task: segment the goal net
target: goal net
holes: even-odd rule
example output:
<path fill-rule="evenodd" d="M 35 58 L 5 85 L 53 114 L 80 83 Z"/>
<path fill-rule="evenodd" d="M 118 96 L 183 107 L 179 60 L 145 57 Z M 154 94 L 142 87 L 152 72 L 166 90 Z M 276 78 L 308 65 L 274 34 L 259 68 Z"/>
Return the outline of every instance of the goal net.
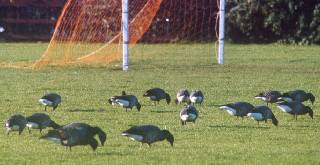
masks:
<path fill-rule="evenodd" d="M 155 58 L 159 54 L 157 58 L 168 58 L 164 55 L 161 55 L 160 51 L 173 54 L 184 55 L 194 51 L 199 51 L 199 58 L 205 54 L 211 57 L 213 62 L 215 50 L 213 41 L 217 39 L 215 27 L 217 19 L 216 15 L 218 11 L 217 2 L 212 0 L 129 0 L 129 29 L 130 59 L 142 59 Z M 46 51 L 38 61 L 33 66 L 33 68 L 41 68 L 48 65 L 90 64 L 102 64 L 102 65 L 119 62 L 122 58 L 122 45 L 121 21 L 122 7 L 121 0 L 68 0 L 60 16 L 51 40 Z M 195 45 L 192 49 L 187 46 L 191 44 Z M 187 56 L 180 56 L 187 61 Z M 168 43 L 161 46 L 158 43 Z M 198 45 L 195 44 L 202 43 Z"/>

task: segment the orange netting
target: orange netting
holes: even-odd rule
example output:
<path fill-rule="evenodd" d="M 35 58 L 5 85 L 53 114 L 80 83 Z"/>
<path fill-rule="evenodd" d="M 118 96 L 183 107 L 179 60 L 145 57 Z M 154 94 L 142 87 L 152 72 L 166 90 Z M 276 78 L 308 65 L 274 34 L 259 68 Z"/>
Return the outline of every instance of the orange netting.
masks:
<path fill-rule="evenodd" d="M 31 62 L 4 63 L 0 64 L 1 66 L 23 68 L 30 67 L 38 69 L 48 65 L 87 64 L 108 64 L 112 62 L 121 60 L 122 48 L 121 28 L 122 0 L 68 0 L 65 5 L 57 22 L 54 33 L 46 50 L 37 62 L 30 64 Z M 188 50 L 183 47 L 180 47 L 180 42 L 185 43 L 190 41 L 198 43 L 212 41 L 216 39 L 215 31 L 218 10 L 217 1 L 211 0 L 129 0 L 129 36 L 131 49 L 138 41 L 140 46 L 135 46 L 130 53 L 130 58 L 140 56 L 144 58 L 160 53 L 151 48 L 145 51 L 144 43 L 151 44 L 147 46 L 157 46 L 153 43 L 161 43 L 166 42 L 179 44 L 174 46 L 176 52 L 170 52 L 170 54 L 180 54 L 178 53 L 188 54 Z M 213 54 L 214 49 L 208 48 L 208 54 Z"/>
<path fill-rule="evenodd" d="M 120 43 L 121 43 L 121 0 L 68 0 L 57 23 L 55 31 L 48 47 L 48 48 L 39 61 L 34 64 L 32 68 L 40 68 L 49 64 L 56 64 L 60 65 L 72 63 L 109 63 L 115 60 L 119 60 L 121 57 Z M 130 18 L 129 30 L 130 36 L 130 44 L 135 44 L 143 35 L 148 29 L 161 4 L 162 0 L 149 0 L 138 6 L 134 1 L 131 3 L 137 5 L 131 5 L 129 15 L 133 18 Z"/>

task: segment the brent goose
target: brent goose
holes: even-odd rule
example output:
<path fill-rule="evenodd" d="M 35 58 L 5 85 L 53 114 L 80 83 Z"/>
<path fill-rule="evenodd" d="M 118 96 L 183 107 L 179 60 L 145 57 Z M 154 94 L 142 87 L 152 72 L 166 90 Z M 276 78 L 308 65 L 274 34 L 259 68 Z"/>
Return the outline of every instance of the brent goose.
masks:
<path fill-rule="evenodd" d="M 39 103 L 40 103 L 45 106 L 45 112 L 46 110 L 47 106 L 52 107 L 53 107 L 53 112 L 56 109 L 61 102 L 61 96 L 59 94 L 55 93 L 49 93 L 45 95 L 40 99 L 39 98 Z"/>
<path fill-rule="evenodd" d="M 309 115 L 313 120 L 313 110 L 308 106 L 303 105 L 301 102 L 293 101 L 294 102 L 289 102 L 283 101 L 285 102 L 279 102 L 277 107 L 282 111 L 288 113 L 294 116 L 297 121 L 297 116 L 300 115 L 310 114 Z"/>
<path fill-rule="evenodd" d="M 23 116 L 19 114 L 16 114 L 12 116 L 7 120 L 5 125 L 7 134 L 8 136 L 11 131 L 19 131 L 19 135 L 20 135 L 26 126 L 27 122 L 26 118 Z"/>
<path fill-rule="evenodd" d="M 222 104 L 219 108 L 227 111 L 230 115 L 239 117 L 239 116 L 243 118 L 245 115 L 246 117 L 248 113 L 253 112 L 251 111 L 255 108 L 254 107 L 252 104 L 245 102 L 234 102 L 236 103 L 231 103 L 223 105 Z"/>
<path fill-rule="evenodd" d="M 279 91 L 266 91 L 264 92 L 259 93 L 257 96 L 254 97 L 257 99 L 259 99 L 267 103 L 268 106 L 268 103 L 276 103 L 278 100 L 282 95 Z"/>
<path fill-rule="evenodd" d="M 289 102 L 293 101 L 302 102 L 309 100 L 310 100 L 312 104 L 313 104 L 315 100 L 315 96 L 311 93 L 308 93 L 302 90 L 293 90 L 295 91 L 291 91 L 283 93 L 282 97 L 280 98 L 279 99 L 279 100 L 283 100 Z"/>
<path fill-rule="evenodd" d="M 178 91 L 176 95 L 175 103 L 178 104 L 179 102 L 179 104 L 183 102 L 188 102 L 189 100 L 189 95 L 190 97 L 189 91 L 185 89 L 182 89 Z"/>
<path fill-rule="evenodd" d="M 29 134 L 31 130 L 29 129 L 39 129 L 41 134 L 42 130 L 48 127 L 52 127 L 52 128 L 56 129 L 60 127 L 60 125 L 59 125 L 52 120 L 51 119 L 47 114 L 43 113 L 34 113 L 34 114 L 26 118 L 27 119 L 27 123 L 26 125 L 29 130 Z"/>
<path fill-rule="evenodd" d="M 134 126 L 127 130 L 123 132 L 122 131 L 122 135 L 128 137 L 133 140 L 138 141 L 142 143 L 147 143 L 151 148 L 151 144 L 155 142 L 160 141 L 167 140 L 173 147 L 174 138 L 172 134 L 167 130 L 160 130 L 157 126 L 151 125 L 140 125 L 138 126 Z"/>
<path fill-rule="evenodd" d="M 108 102 L 113 105 L 118 105 L 124 107 L 126 110 L 126 112 L 129 107 L 132 111 L 132 108 L 135 106 L 139 112 L 141 108 L 141 104 L 138 101 L 137 97 L 133 95 L 127 95 L 124 93 L 120 96 L 114 96 L 109 99 Z"/>
<path fill-rule="evenodd" d="M 71 147 L 79 145 L 90 145 L 93 150 L 97 150 L 96 149 L 98 145 L 98 141 L 93 137 L 98 134 L 99 139 L 102 146 L 103 146 L 106 140 L 107 135 L 106 134 L 102 129 L 98 127 L 94 127 L 84 123 L 71 123 L 60 128 L 52 130 L 49 130 L 47 134 L 41 137 L 40 138 L 40 139 L 44 139 L 55 142 L 62 145 L 70 148 L 71 151 Z"/>
<path fill-rule="evenodd" d="M 193 91 L 190 93 L 189 102 L 193 103 L 191 104 L 195 104 L 197 103 L 202 104 L 203 100 L 204 100 L 204 96 L 202 92 L 203 91 L 198 90 L 194 90 L 196 91 Z"/>
<path fill-rule="evenodd" d="M 144 93 L 144 95 L 142 96 L 147 97 L 151 100 L 153 101 L 157 101 L 159 103 L 160 100 L 165 99 L 166 99 L 167 104 L 170 104 L 171 100 L 171 99 L 170 95 L 163 90 L 164 89 L 157 88 L 153 88 L 148 90 Z"/>
<path fill-rule="evenodd" d="M 186 105 L 180 112 L 180 116 L 181 124 L 184 125 L 188 122 L 192 122 L 195 123 L 195 122 L 198 117 L 198 112 L 194 106 L 190 105 Z"/>
<path fill-rule="evenodd" d="M 246 115 L 249 117 L 250 117 L 255 120 L 258 121 L 258 125 L 259 123 L 259 121 L 263 121 L 267 122 L 268 119 L 271 119 L 273 124 L 276 126 L 278 125 L 278 121 L 275 116 L 271 110 L 271 109 L 266 106 L 257 106 L 253 109 L 254 110 Z"/>

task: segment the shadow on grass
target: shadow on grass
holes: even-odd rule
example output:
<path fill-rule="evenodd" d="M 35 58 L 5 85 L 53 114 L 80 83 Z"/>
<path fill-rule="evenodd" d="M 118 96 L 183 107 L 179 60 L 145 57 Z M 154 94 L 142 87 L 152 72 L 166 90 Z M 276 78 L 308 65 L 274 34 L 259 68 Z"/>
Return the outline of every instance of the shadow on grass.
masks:
<path fill-rule="evenodd" d="M 105 112 L 106 110 L 102 108 L 98 109 L 80 109 L 76 108 L 78 109 L 71 109 L 66 111 L 71 112 Z"/>
<path fill-rule="evenodd" d="M 149 112 L 158 113 L 175 113 L 176 111 L 160 110 L 152 110 Z"/>
<path fill-rule="evenodd" d="M 256 125 L 258 126 L 243 125 L 211 125 L 208 127 L 213 128 L 232 128 L 247 129 L 269 129 L 271 128 L 266 126 L 262 126 Z"/>

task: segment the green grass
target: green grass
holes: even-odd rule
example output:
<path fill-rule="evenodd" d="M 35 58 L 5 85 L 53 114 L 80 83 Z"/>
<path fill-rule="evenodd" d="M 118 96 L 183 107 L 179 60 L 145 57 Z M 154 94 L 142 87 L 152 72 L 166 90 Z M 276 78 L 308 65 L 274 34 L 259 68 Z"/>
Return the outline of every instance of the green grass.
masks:
<path fill-rule="evenodd" d="M 263 104 L 252 97 L 262 90 L 274 89 L 284 91 L 296 89 L 303 89 L 310 92 L 319 97 L 320 67 L 320 46 L 290 46 L 273 44 L 269 45 L 239 45 L 227 44 L 225 51 L 225 65 L 217 65 L 214 55 L 207 52 L 213 52 L 213 48 L 208 44 L 173 45 L 167 44 L 157 45 L 140 45 L 131 50 L 134 57 L 131 62 L 130 71 L 126 72 L 109 67 L 70 66 L 66 67 L 51 67 L 41 70 L 18 69 L 12 68 L 0 68 L 0 114 L 2 125 L 9 116 L 16 113 L 20 113 L 26 116 L 36 112 L 43 112 L 43 108 L 36 102 L 46 91 L 55 91 L 62 95 L 63 102 L 54 113 L 50 112 L 51 118 L 61 125 L 76 121 L 84 122 L 101 127 L 108 135 L 106 145 L 93 152 L 89 146 L 81 146 L 75 147 L 70 151 L 59 145 L 46 141 L 39 140 L 40 133 L 35 130 L 30 134 L 25 130 L 20 137 L 16 132 L 7 136 L 4 129 L 0 136 L 0 164 L 180 164 L 320 164 L 320 128 L 319 99 L 312 107 L 315 113 L 314 120 L 307 116 L 299 116 L 296 122 L 291 115 L 280 112 L 274 104 L 271 107 L 279 121 L 279 126 L 275 127 L 270 123 L 259 123 L 247 118 L 241 120 L 217 109 L 212 105 L 230 102 L 241 101 L 247 101 L 256 105 Z M 154 106 L 146 99 L 142 97 L 143 92 L 152 87 L 160 87 L 166 90 L 173 98 L 180 88 L 201 89 L 204 93 L 206 98 L 204 104 L 197 107 L 200 112 L 200 117 L 196 124 L 189 123 L 185 126 L 180 125 L 178 117 L 182 105 L 166 105 L 164 101 L 158 106 Z M 173 148 L 165 141 L 156 143 L 150 148 L 121 136 L 120 133 L 131 125 L 147 123 L 154 124 L 171 131 L 175 137 L 175 143 Z M 39 58 L 46 47 L 46 43 L 0 43 L 0 61 L 10 63 L 21 61 L 33 61 Z M 141 112 L 136 111 L 126 112 L 121 108 L 112 106 L 107 103 L 107 99 L 111 96 L 120 94 L 122 90 L 136 95 L 142 104 Z"/>

